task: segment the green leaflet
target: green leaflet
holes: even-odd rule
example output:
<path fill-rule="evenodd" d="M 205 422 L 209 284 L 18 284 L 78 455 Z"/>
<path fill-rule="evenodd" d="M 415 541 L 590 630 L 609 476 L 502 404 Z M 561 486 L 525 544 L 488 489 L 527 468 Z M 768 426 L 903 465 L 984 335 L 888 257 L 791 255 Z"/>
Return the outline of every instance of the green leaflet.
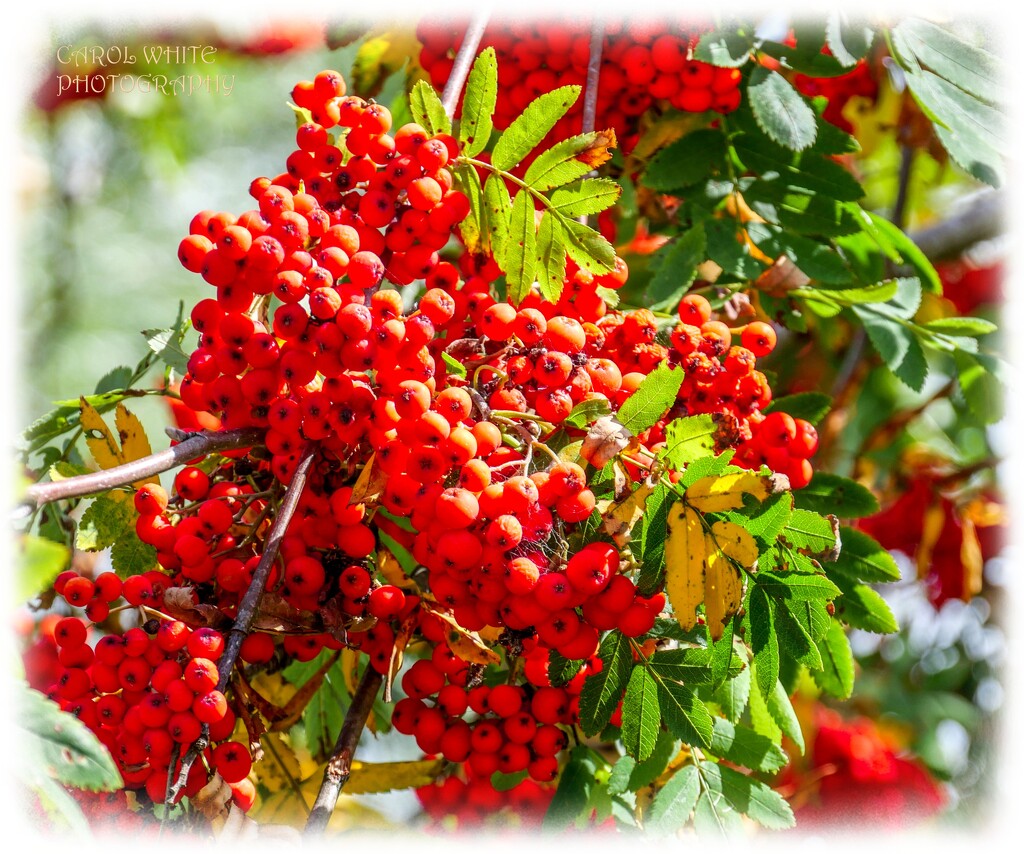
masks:
<path fill-rule="evenodd" d="M 804 99 L 788 81 L 777 71 L 758 66 L 751 72 L 747 88 L 747 94 L 752 112 L 760 128 L 775 142 L 795 151 L 799 151 L 810 146 L 815 140 L 817 129 L 814 113 Z"/>
<path fill-rule="evenodd" d="M 633 435 L 637 435 L 657 422 L 674 403 L 682 384 L 684 374 L 682 370 L 662 364 L 645 377 L 638 387 L 624 402 L 617 413 L 617 420 Z"/>
<path fill-rule="evenodd" d="M 581 91 L 580 86 L 562 86 L 550 92 L 544 93 L 530 103 L 521 115 L 515 119 L 501 135 L 493 149 L 491 163 L 496 169 L 508 171 L 517 166 L 528 153 L 539 144 L 559 119 L 565 114 L 578 98 Z"/>
<path fill-rule="evenodd" d="M 458 137 L 464 156 L 474 157 L 484 150 L 490 138 L 493 126 L 492 120 L 497 98 L 497 65 L 494 47 L 487 47 L 477 57 L 469 74 L 464 95 Z"/>

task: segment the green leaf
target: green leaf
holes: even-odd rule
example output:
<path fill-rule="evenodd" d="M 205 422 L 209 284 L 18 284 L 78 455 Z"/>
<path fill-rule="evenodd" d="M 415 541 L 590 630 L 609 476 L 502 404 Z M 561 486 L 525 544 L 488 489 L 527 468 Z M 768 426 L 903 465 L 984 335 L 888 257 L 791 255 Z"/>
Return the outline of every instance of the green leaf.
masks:
<path fill-rule="evenodd" d="M 732 514 L 733 520 L 745 527 L 750 534 L 762 542 L 762 551 L 774 543 L 791 518 L 793 507 L 793 493 L 784 492 L 771 496 L 765 501 L 739 513 Z"/>
<path fill-rule="evenodd" d="M 884 598 L 873 589 L 864 584 L 843 582 L 839 585 L 843 592 L 835 601 L 836 616 L 849 625 L 865 631 L 884 634 L 897 632 L 899 627 L 895 617 Z"/>
<path fill-rule="evenodd" d="M 738 721 L 748 703 L 751 685 L 749 668 L 745 668 L 735 677 L 727 680 L 715 690 L 709 699 L 720 707 L 726 719 L 733 722 Z"/>
<path fill-rule="evenodd" d="M 929 292 L 942 294 L 942 284 L 938 274 L 931 262 L 909 236 L 895 225 L 883 217 L 868 211 L 861 211 L 862 215 L 870 219 L 871 227 L 868 232 L 873 239 L 881 245 L 887 256 L 892 259 L 912 266 Z"/>
<path fill-rule="evenodd" d="M 577 660 L 567 659 L 555 650 L 551 650 L 549 656 L 548 678 L 553 686 L 559 687 L 567 683 L 578 674 L 584 664 L 583 660 Z"/>
<path fill-rule="evenodd" d="M 794 826 L 795 822 L 791 808 L 784 798 L 765 784 L 728 767 L 712 763 L 702 763 L 701 768 L 702 776 L 709 791 L 713 794 L 720 794 L 730 806 L 738 812 L 747 816 L 768 830 L 781 830 Z"/>
<path fill-rule="evenodd" d="M 738 836 L 744 832 L 744 824 L 740 815 L 728 805 L 720 795 L 704 789 L 700 794 L 693 814 L 694 829 L 699 839 L 720 837 L 727 840 Z"/>
<path fill-rule="evenodd" d="M 581 94 L 581 86 L 563 86 L 541 95 L 532 101 L 501 135 L 493 149 L 491 163 L 496 169 L 508 171 L 517 166 L 528 153 L 540 143 L 561 117 L 565 115 Z"/>
<path fill-rule="evenodd" d="M 665 543 L 667 532 L 667 514 L 672 493 L 666 484 L 659 482 L 648 496 L 644 506 L 644 512 L 633 532 L 631 547 L 634 556 L 641 564 L 641 570 L 636 583 L 642 595 L 651 595 L 661 583 L 664 565 Z"/>
<path fill-rule="evenodd" d="M 597 735 L 606 727 L 627 686 L 632 665 L 629 640 L 617 630 L 608 634 L 601 643 L 598 655 L 603 664 L 602 670 L 588 677 L 580 695 L 580 727 L 586 735 Z"/>
<path fill-rule="evenodd" d="M 733 141 L 733 148 L 745 166 L 763 177 L 773 172 L 778 174 L 769 183 L 788 192 L 798 192 L 802 195 L 821 194 L 827 202 L 857 201 L 865 193 L 858 181 L 840 165 L 832 160 L 812 152 L 796 153 L 779 145 L 775 145 L 763 137 L 740 132 Z M 780 222 L 781 226 L 786 227 L 786 222 Z"/>
<path fill-rule="evenodd" d="M 308 748 L 315 757 L 325 757 L 330 755 L 343 725 L 345 713 L 350 704 L 348 692 L 345 686 L 340 661 L 328 670 L 319 688 L 310 699 L 302 713 L 302 728 L 306 736 Z M 309 662 L 294 660 L 281 672 L 285 679 L 298 688 L 305 685 L 333 654 L 331 650 L 325 649 Z"/>
<path fill-rule="evenodd" d="M 496 791 L 503 792 L 508 791 L 514 788 L 526 779 L 527 775 L 526 769 L 512 774 L 508 774 L 497 771 L 493 772 L 490 778 L 490 782 L 492 786 Z"/>
<path fill-rule="evenodd" d="M 962 350 L 958 350 L 953 353 L 957 372 L 958 383 L 970 410 L 987 423 L 993 423 L 1001 418 L 1003 413 L 1003 387 L 995 373 L 996 364 L 991 358 L 980 355 L 973 355 Z"/>
<path fill-rule="evenodd" d="M 88 551 L 98 551 L 109 547 L 125 532 L 134 525 L 134 510 L 128 502 L 117 500 L 108 494 L 97 497 L 84 512 L 76 529 L 76 548 Z"/>
<path fill-rule="evenodd" d="M 752 677 L 753 688 L 749 703 L 749 714 L 751 725 L 755 732 L 776 744 L 781 745 L 783 733 L 769 711 L 768 707 L 761 688 L 758 683 L 761 678 L 757 671 L 756 664 L 752 663 L 753 672 Z M 768 691 L 768 697 L 772 694 L 773 688 Z"/>
<path fill-rule="evenodd" d="M 641 179 L 643 185 L 655 190 L 670 191 L 696 184 L 717 172 L 724 171 L 727 149 L 724 135 L 720 129 L 698 129 L 686 134 L 658 151 L 648 165 Z"/>
<path fill-rule="evenodd" d="M 790 699 L 781 682 L 777 681 L 771 694 L 765 698 L 768 711 L 781 730 L 798 748 L 802 755 L 805 750 L 805 744 L 800 724 Z"/>
<path fill-rule="evenodd" d="M 996 325 L 982 318 L 972 317 L 951 317 L 932 320 L 924 324 L 924 328 L 937 333 L 956 336 L 981 336 L 993 333 L 998 329 Z"/>
<path fill-rule="evenodd" d="M 1005 118 L 1000 112 L 929 71 L 915 70 L 906 74 L 907 85 L 918 104 L 936 125 L 936 131 L 947 150 L 962 166 L 977 177 L 973 164 L 978 163 L 990 171 L 990 177 L 1001 181 L 1002 166 L 999 155 L 1006 155 L 1010 149 Z"/>
<path fill-rule="evenodd" d="M 756 577 L 757 586 L 776 599 L 802 601 L 817 600 L 830 601 L 840 594 L 840 589 L 823 575 L 803 573 L 792 570 L 781 574 L 765 570 L 758 573 Z"/>
<path fill-rule="evenodd" d="M 795 151 L 799 151 L 810 146 L 816 138 L 817 128 L 814 113 L 803 98 L 789 82 L 777 71 L 758 66 L 751 73 L 747 88 L 747 94 L 752 112 L 760 128 L 775 142 Z"/>
<path fill-rule="evenodd" d="M 779 651 L 778 640 L 774 626 L 774 605 L 765 590 L 758 585 L 751 585 L 749 596 L 749 606 L 750 642 L 753 655 L 752 668 L 756 676 L 757 686 L 763 697 L 769 697 L 778 678 L 779 666 Z"/>
<path fill-rule="evenodd" d="M 913 333 L 895 319 L 854 306 L 853 310 L 860 320 L 873 346 L 886 364 L 895 365 L 902 363 L 910 348 L 910 342 L 913 338 Z"/>
<path fill-rule="evenodd" d="M 469 251 L 479 251 L 489 246 L 493 247 L 488 226 L 490 211 L 486 208 L 483 198 L 483 191 L 477 169 L 470 164 L 459 164 L 453 168 L 453 177 L 456 188 L 465 194 L 470 201 L 470 209 L 468 214 L 459 224 L 460 236 Z"/>
<path fill-rule="evenodd" d="M 677 682 L 659 680 L 657 681 L 660 704 L 664 722 L 669 731 L 685 743 L 710 748 L 713 725 L 711 715 L 692 689 Z"/>
<path fill-rule="evenodd" d="M 862 58 L 866 56 L 873 40 L 874 34 L 872 28 L 859 21 L 851 21 L 845 12 L 836 10 L 830 12 L 826 20 L 826 29 L 827 43 L 834 57 L 844 66 L 852 67 Z"/>
<path fill-rule="evenodd" d="M 448 374 L 454 376 L 465 379 L 467 375 L 466 367 L 459 361 L 446 352 L 442 351 L 442 358 L 447 370 Z"/>
<path fill-rule="evenodd" d="M 857 482 L 834 474 L 816 471 L 807 486 L 793 493 L 796 507 L 818 513 L 831 513 L 841 518 L 858 518 L 874 514 L 879 510 L 878 500 L 869 489 Z"/>
<path fill-rule="evenodd" d="M 784 255 L 812 280 L 831 285 L 841 286 L 852 282 L 853 275 L 842 258 L 831 245 L 819 242 L 766 223 L 750 223 L 747 227 L 748 233 L 759 250 L 769 257 L 774 258 Z"/>
<path fill-rule="evenodd" d="M 844 526 L 840 529 L 842 543 L 842 547 L 838 560 L 833 564 L 828 565 L 829 572 L 838 571 L 851 578 L 873 583 L 899 581 L 900 571 L 892 555 L 871 537 L 862 531 Z"/>
<path fill-rule="evenodd" d="M 829 289 L 823 292 L 819 291 L 817 296 L 826 297 L 840 304 L 850 306 L 861 304 L 868 304 L 885 303 L 897 297 L 899 290 L 899 281 L 895 279 L 888 279 L 868 286 L 853 288 Z"/>
<path fill-rule="evenodd" d="M 70 550 L 64 545 L 45 538 L 29 534 L 22 534 L 18 539 L 21 560 L 17 576 L 17 586 L 15 592 L 17 599 L 23 601 L 34 597 L 51 586 L 59 573 L 65 569 L 70 558 Z"/>
<path fill-rule="evenodd" d="M 768 738 L 749 729 L 717 717 L 714 721 L 714 730 L 710 752 L 714 755 L 755 771 L 774 773 L 782 769 L 788 763 L 788 758 L 784 751 Z"/>
<path fill-rule="evenodd" d="M 653 310 L 673 310 L 685 294 L 696 278 L 698 265 L 705 260 L 707 239 L 703 224 L 698 222 L 694 227 L 686 231 L 657 251 L 652 259 L 652 263 L 657 259 L 658 266 L 645 291 L 645 301 Z"/>
<path fill-rule="evenodd" d="M 550 206 L 563 215 L 574 217 L 597 214 L 615 204 L 621 194 L 621 186 L 610 178 L 587 178 L 555 189 L 549 196 Z"/>
<path fill-rule="evenodd" d="M 634 436 L 654 425 L 674 404 L 683 381 L 684 373 L 682 369 L 669 367 L 666 363 L 662 363 L 646 376 L 633 393 L 624 401 L 617 414 L 617 421 Z"/>
<path fill-rule="evenodd" d="M 132 369 L 126 366 L 119 366 L 106 373 L 97 383 L 95 389 L 95 394 L 101 394 L 112 391 L 122 390 L 128 387 L 131 382 L 133 374 Z"/>
<path fill-rule="evenodd" d="M 765 411 L 770 412 L 779 411 L 787 413 L 796 418 L 801 418 L 816 426 L 832 408 L 832 399 L 829 395 L 819 392 L 802 392 L 774 399 L 771 404 Z"/>
<path fill-rule="evenodd" d="M 675 419 L 666 426 L 666 443 L 658 456 L 671 468 L 680 470 L 696 459 L 713 453 L 717 428 L 716 422 L 710 414 L 704 414 Z"/>
<path fill-rule="evenodd" d="M 809 667 L 816 670 L 822 667 L 821 655 L 817 645 L 801 621 L 796 618 L 788 606 L 786 600 L 776 599 L 775 625 L 778 638 L 780 653 L 797 662 L 805 664 Z M 802 603 L 796 603 L 797 608 Z"/>
<path fill-rule="evenodd" d="M 149 348 L 168 366 L 182 376 L 187 372 L 189 355 L 183 347 L 184 338 L 191 326 L 190 320 L 185 319 L 178 326 L 166 329 L 153 329 L 143 330 L 141 334 L 145 337 Z"/>
<path fill-rule="evenodd" d="M 912 390 L 921 392 L 928 375 L 928 362 L 919 339 L 912 336 L 908 341 L 907 351 L 899 365 L 891 369 L 894 375 L 902 382 Z"/>
<path fill-rule="evenodd" d="M 564 234 L 558 221 L 550 211 L 545 211 L 542 216 L 537 235 L 535 274 L 542 298 L 551 302 L 557 302 L 563 290 L 566 265 L 566 253 L 564 245 Z"/>
<path fill-rule="evenodd" d="M 700 780 L 696 765 L 687 765 L 677 771 L 655 795 L 645 819 L 644 828 L 646 832 L 656 836 L 672 835 L 687 822 L 696 805 L 700 790 Z"/>
<path fill-rule="evenodd" d="M 155 547 L 141 541 L 132 526 L 124 531 L 118 538 L 111 549 L 111 563 L 116 574 L 123 580 L 132 575 L 136 575 L 157 568 L 157 553 Z"/>
<path fill-rule="evenodd" d="M 533 198 L 527 190 L 521 190 L 513 200 L 509 225 L 508 245 L 504 253 L 503 267 L 508 284 L 510 301 L 516 306 L 528 295 L 534 282 L 534 269 L 536 262 L 536 241 L 535 210 Z"/>
<path fill-rule="evenodd" d="M 765 264 L 751 256 L 748 245 L 740 240 L 736 222 L 731 220 L 705 220 L 705 227 L 707 256 L 721 267 L 725 273 L 735 277 L 740 280 L 755 279 L 767 268 Z"/>
<path fill-rule="evenodd" d="M 633 669 L 623 700 L 622 711 L 621 738 L 626 751 L 640 761 L 647 759 L 653 752 L 660 727 L 661 715 L 656 682 L 645 666 L 637 665 Z"/>
<path fill-rule="evenodd" d="M 489 46 L 478 55 L 469 74 L 463 99 L 458 138 L 464 156 L 474 157 L 484 150 L 490 138 L 493 126 L 492 119 L 496 104 L 498 86 L 496 57 L 494 48 Z"/>
<path fill-rule="evenodd" d="M 731 470 L 736 472 L 743 471 L 737 467 L 729 465 L 736 452 L 732 449 L 728 449 L 717 456 L 705 456 L 694 460 L 687 465 L 679 481 L 679 486 L 684 490 L 699 480 L 705 477 L 721 475 Z"/>
<path fill-rule="evenodd" d="M 854 681 L 854 662 L 848 639 L 840 623 L 833 620 L 828 630 L 819 645 L 822 661 L 821 670 L 811 670 L 812 678 L 819 687 L 839 699 L 846 699 L 851 695 Z"/>
<path fill-rule="evenodd" d="M 711 652 L 705 648 L 688 647 L 668 650 L 658 650 L 649 660 L 649 666 L 660 680 L 695 685 L 712 684 Z M 739 671 L 738 666 L 734 673 L 731 669 L 729 674 L 735 676 Z"/>
<path fill-rule="evenodd" d="M 451 134 L 451 122 L 436 91 L 426 80 L 419 80 L 413 87 L 409 96 L 411 114 L 415 122 L 425 128 L 430 135 L 445 134 Z"/>
<path fill-rule="evenodd" d="M 600 759 L 593 751 L 582 745 L 578 745 L 570 752 L 569 759 L 562 771 L 556 791 L 550 803 L 542 823 L 545 830 L 563 830 L 580 816 L 587 805 L 594 782 Z"/>
<path fill-rule="evenodd" d="M 398 561 L 402 569 L 407 575 L 411 575 L 417 568 L 419 564 L 412 556 L 407 549 L 390 536 L 382 531 L 378 531 L 378 537 L 381 545 L 389 551 Z"/>
<path fill-rule="evenodd" d="M 631 756 L 627 754 L 620 757 L 613 766 L 607 782 L 608 793 L 612 795 L 622 794 L 630 790 L 630 778 L 637 766 L 637 761 Z"/>
<path fill-rule="evenodd" d="M 891 32 L 894 48 L 901 57 L 913 56 L 919 62 L 949 82 L 984 101 L 994 102 L 1001 89 L 1003 72 L 999 59 L 987 51 L 964 41 L 952 33 L 928 21 L 918 18 L 908 18 L 897 25 Z"/>
<path fill-rule="evenodd" d="M 1003 187 L 1006 182 L 1006 167 L 1002 157 L 997 151 L 967 133 L 935 125 L 934 129 L 941 143 L 953 161 L 972 177 L 995 188 Z"/>
<path fill-rule="evenodd" d="M 636 791 L 652 783 L 663 774 L 669 763 L 679 753 L 679 742 L 669 733 L 663 730 L 659 732 L 654 750 L 647 760 L 635 764 L 630 774 L 627 788 L 632 791 Z M 623 757 L 629 759 L 633 762 L 632 757 Z"/>
<path fill-rule="evenodd" d="M 694 51 L 694 59 L 722 67 L 740 67 L 749 60 L 753 46 L 750 39 L 742 29 L 732 28 L 710 31 L 701 37 Z"/>
<path fill-rule="evenodd" d="M 829 555 L 835 548 L 836 538 L 832 523 L 829 518 L 807 510 L 796 509 L 780 536 L 789 546 L 802 553 L 810 556 Z"/>
<path fill-rule="evenodd" d="M 599 418 L 609 415 L 611 411 L 609 402 L 605 399 L 596 398 L 591 400 L 585 400 L 575 405 L 563 423 L 564 425 L 579 428 L 587 427 Z"/>
<path fill-rule="evenodd" d="M 611 271 L 615 264 L 615 252 L 610 243 L 597 231 L 573 219 L 567 218 L 558 212 L 554 211 L 565 233 L 565 247 L 568 254 L 578 266 L 594 274 L 598 274 Z"/>
<path fill-rule="evenodd" d="M 113 759 L 107 749 L 84 723 L 71 713 L 62 711 L 59 705 L 23 683 L 18 690 L 16 718 L 17 725 L 22 730 L 20 747 L 29 762 L 43 768 L 50 777 L 70 786 L 91 791 L 113 791 L 123 787 L 124 783 Z"/>
<path fill-rule="evenodd" d="M 606 139 L 603 132 L 596 131 L 574 136 L 559 142 L 536 157 L 527 170 L 523 179 L 525 183 L 540 192 L 568 184 L 590 173 L 593 168 L 587 160 L 577 157 L 582 153 L 587 152 Z"/>
<path fill-rule="evenodd" d="M 483 187 L 483 200 L 486 211 L 486 220 L 493 257 L 499 266 L 503 266 L 505 252 L 509 242 L 510 225 L 512 209 L 512 201 L 504 181 L 499 175 L 492 173 L 487 178 Z"/>

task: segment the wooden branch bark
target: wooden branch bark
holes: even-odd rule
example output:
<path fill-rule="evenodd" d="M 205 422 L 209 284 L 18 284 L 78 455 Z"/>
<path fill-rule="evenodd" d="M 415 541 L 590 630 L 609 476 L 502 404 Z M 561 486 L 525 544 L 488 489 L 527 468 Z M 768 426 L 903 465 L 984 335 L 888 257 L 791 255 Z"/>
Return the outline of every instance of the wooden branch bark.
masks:
<path fill-rule="evenodd" d="M 191 460 L 206 454 L 252 446 L 262 441 L 264 431 L 255 427 L 236 430 L 220 431 L 205 431 L 194 434 L 172 447 L 126 464 L 101 471 L 69 478 L 58 481 L 35 484 L 27 488 L 23 503 L 41 505 L 53 501 L 83 496 L 106 491 L 115 487 L 129 484 L 184 464 Z"/>
<path fill-rule="evenodd" d="M 452 70 L 444 88 L 441 100 L 446 114 L 450 119 L 454 118 L 455 110 L 457 105 L 488 21 L 490 16 L 490 10 L 485 7 L 478 10 L 468 26 L 461 45 L 453 63 Z"/>
<path fill-rule="evenodd" d="M 353 696 L 353 701 L 346 714 L 341 731 L 325 770 L 322 782 L 304 831 L 306 838 L 323 834 L 334 811 L 340 794 L 350 775 L 355 750 L 383 680 L 382 675 L 368 663 L 366 668 Z"/>
<path fill-rule="evenodd" d="M 277 558 L 282 540 L 298 506 L 317 448 L 316 444 L 310 444 L 305 451 L 292 478 L 263 548 L 263 553 L 247 590 L 240 603 L 233 626 L 228 630 L 224 652 L 218 662 L 219 679 L 217 689 L 225 693 L 235 666 L 242 643 L 249 632 L 272 569 Z M 200 738 L 191 746 L 182 763 L 181 770 L 171 792 L 171 801 L 185 784 L 191 767 L 209 744 L 208 726 L 204 725 Z"/>

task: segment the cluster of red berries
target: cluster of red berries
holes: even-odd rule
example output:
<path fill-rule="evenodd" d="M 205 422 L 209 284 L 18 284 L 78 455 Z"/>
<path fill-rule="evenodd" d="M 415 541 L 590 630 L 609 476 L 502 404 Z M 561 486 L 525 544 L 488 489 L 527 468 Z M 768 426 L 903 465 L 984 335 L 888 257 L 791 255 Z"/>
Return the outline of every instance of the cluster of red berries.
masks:
<path fill-rule="evenodd" d="M 667 26 L 609 20 L 605 22 L 597 100 L 597 128 L 612 128 L 624 143 L 636 132 L 640 116 L 653 106 L 664 103 L 684 112 L 700 113 L 710 110 L 728 114 L 740 105 L 740 70 L 716 67 L 691 58 L 699 34 L 672 30 Z M 494 125 L 502 130 L 537 97 L 564 85 L 585 85 L 590 54 L 591 27 L 583 22 L 507 22 L 489 27 L 483 35 L 480 48 L 493 47 L 497 58 L 499 90 Z M 450 75 L 454 59 L 466 31 L 434 23 L 421 23 L 416 31 L 423 46 L 418 60 L 435 86 L 441 87 Z M 557 141 L 581 132 L 582 124 L 582 99 L 554 127 L 549 138 Z"/>
<path fill-rule="evenodd" d="M 127 789 L 144 790 L 153 803 L 164 803 L 170 773 L 177 777 L 182 756 L 199 737 L 204 725 L 209 728 L 210 745 L 203 761 L 194 763 L 180 795 L 192 797 L 211 779 L 206 765 L 232 787 L 236 803 L 246 810 L 251 806 L 256 791 L 247 779 L 253 760 L 243 744 L 230 740 L 237 721 L 218 685 L 220 676 L 217 663 L 224 650 L 224 636 L 210 628 L 192 629 L 181 620 L 153 621 L 121 633 L 106 633 L 90 646 L 86 621 L 72 615 L 52 621 L 46 628 L 57 654 L 56 680 L 43 691 L 90 728 L 113 756 Z M 71 571 L 62 575 L 54 586 L 71 606 L 80 601 L 80 591 L 94 582 Z M 101 573 L 94 585 L 109 590 L 121 581 L 111 573 Z"/>
<path fill-rule="evenodd" d="M 415 791 L 425 813 L 431 821 L 425 828 L 428 832 L 446 830 L 453 821 L 456 829 L 483 827 L 488 829 L 507 828 L 518 830 L 534 829 L 539 827 L 554 795 L 555 787 L 542 784 L 528 778 L 505 790 L 499 790 L 493 785 L 490 775 L 477 774 L 468 762 L 464 767 L 464 779 L 454 774 Z"/>

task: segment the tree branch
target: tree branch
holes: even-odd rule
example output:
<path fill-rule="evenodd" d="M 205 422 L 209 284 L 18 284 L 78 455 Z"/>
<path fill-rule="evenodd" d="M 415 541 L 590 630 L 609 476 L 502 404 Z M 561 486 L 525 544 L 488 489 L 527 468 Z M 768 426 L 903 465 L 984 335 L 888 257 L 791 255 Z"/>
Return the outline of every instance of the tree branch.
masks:
<path fill-rule="evenodd" d="M 585 134 L 596 130 L 596 117 L 600 70 L 602 61 L 602 51 L 604 32 L 604 26 L 601 20 L 595 19 L 592 26 L 589 50 L 589 56 L 584 98 L 581 132 Z"/>
<path fill-rule="evenodd" d="M 217 689 L 224 694 L 236 663 L 241 646 L 250 629 L 285 534 L 299 503 L 317 447 L 316 443 L 311 443 L 306 449 L 288 486 L 282 503 L 264 545 L 263 553 L 247 590 L 239 605 L 233 626 L 228 630 L 224 653 L 217 663 L 219 674 Z M 191 746 L 182 763 L 181 770 L 172 790 L 172 800 L 185 784 L 192 765 L 209 745 L 208 726 L 204 725 L 200 738 Z"/>
<path fill-rule="evenodd" d="M 318 836 L 324 832 L 337 804 L 339 796 L 350 775 L 355 750 L 383 680 L 382 675 L 368 663 L 353 696 L 353 701 L 346 714 L 340 734 L 325 770 L 322 782 L 304 831 L 306 837 Z"/>
<path fill-rule="evenodd" d="M 956 214 L 939 223 L 913 232 L 909 236 L 929 259 L 934 262 L 958 257 L 975 244 L 998 236 L 1004 232 L 1007 201 L 1005 191 L 983 190 L 976 194 L 961 213 Z"/>
<path fill-rule="evenodd" d="M 52 501 L 83 496 L 105 491 L 115 487 L 132 483 L 186 463 L 191 460 L 209 453 L 246 447 L 259 443 L 262 439 L 264 431 L 255 427 L 217 432 L 207 431 L 193 434 L 175 446 L 137 460 L 105 470 L 52 482 L 34 484 L 26 489 L 23 504 L 33 504 L 39 506 Z"/>
<path fill-rule="evenodd" d="M 455 110 L 476 54 L 490 15 L 489 7 L 479 9 L 469 24 L 453 64 L 452 70 L 444 88 L 441 101 L 448 119 L 454 118 Z"/>

